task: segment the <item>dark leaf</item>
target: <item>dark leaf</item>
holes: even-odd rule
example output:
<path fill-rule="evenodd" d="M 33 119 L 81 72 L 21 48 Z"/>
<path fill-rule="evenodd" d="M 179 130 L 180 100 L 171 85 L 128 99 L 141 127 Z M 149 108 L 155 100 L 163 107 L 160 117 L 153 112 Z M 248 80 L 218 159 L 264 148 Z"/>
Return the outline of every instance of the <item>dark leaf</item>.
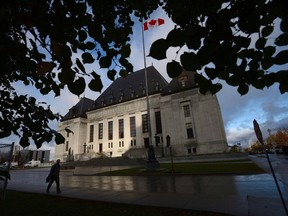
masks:
<path fill-rule="evenodd" d="M 79 77 L 77 80 L 68 84 L 68 88 L 70 92 L 78 96 L 82 94 L 84 92 L 85 88 L 86 85 L 85 80 L 83 77 Z"/>
<path fill-rule="evenodd" d="M 124 58 L 125 58 L 129 57 L 131 53 L 131 49 L 130 44 L 126 44 L 128 45 L 123 45 L 120 51 L 121 56 Z"/>
<path fill-rule="evenodd" d="M 116 70 L 108 70 L 107 75 L 110 80 L 114 81 L 115 79 L 115 75 L 117 74 Z"/>
<path fill-rule="evenodd" d="M 150 56 L 158 60 L 161 60 L 166 58 L 166 52 L 169 47 L 169 46 L 168 42 L 164 39 L 159 39 L 154 42 L 153 43 L 151 46 L 149 56 Z"/>
<path fill-rule="evenodd" d="M 209 90 L 212 84 L 211 80 L 207 80 L 207 78 L 206 78 L 200 74 L 196 73 L 195 76 L 195 80 L 197 84 L 198 82 L 199 88 L 199 92 L 202 94 L 206 94 Z"/>
<path fill-rule="evenodd" d="M 87 35 L 86 31 L 82 30 L 80 30 L 78 31 L 79 41 L 82 42 L 86 40 L 88 35 Z"/>
<path fill-rule="evenodd" d="M 218 71 L 214 68 L 205 67 L 205 72 L 211 80 L 212 80 L 218 77 L 219 73 L 219 71 Z"/>
<path fill-rule="evenodd" d="M 276 82 L 277 78 L 276 74 L 274 73 L 270 73 L 268 74 L 263 76 L 262 79 L 266 87 L 270 87 L 271 86 Z"/>
<path fill-rule="evenodd" d="M 24 148 L 28 147 L 30 145 L 29 138 L 25 137 L 21 137 L 20 141 L 19 142 L 20 146 Z"/>
<path fill-rule="evenodd" d="M 170 78 L 174 78 L 177 77 L 181 74 L 183 70 L 180 64 L 178 63 L 180 62 L 173 61 L 168 63 L 167 64 L 167 73 Z"/>
<path fill-rule="evenodd" d="M 41 89 L 40 88 L 40 92 L 42 95 L 46 95 L 50 92 L 50 88 L 49 87 L 45 87 Z"/>
<path fill-rule="evenodd" d="M 249 86 L 246 84 L 240 84 L 237 89 L 237 90 L 240 94 L 241 96 L 247 94 L 249 90 Z"/>
<path fill-rule="evenodd" d="M 65 139 L 62 134 L 58 133 L 56 133 L 55 137 L 55 141 L 57 145 L 62 144 L 65 142 Z"/>
<path fill-rule="evenodd" d="M 185 52 L 181 55 L 180 60 L 182 65 L 184 69 L 188 70 L 189 71 L 193 71 L 200 70 L 202 66 L 198 59 L 197 55 L 192 52 L 191 53 Z"/>
<path fill-rule="evenodd" d="M 70 68 L 62 68 L 62 71 L 58 74 L 58 78 L 62 83 L 67 84 L 73 82 L 75 78 L 75 71 L 74 71 Z"/>
<path fill-rule="evenodd" d="M 102 82 L 99 75 L 98 74 L 98 78 L 92 79 L 88 85 L 88 86 L 92 91 L 101 92 L 101 91 L 103 87 Z"/>
<path fill-rule="evenodd" d="M 241 77 L 236 75 L 233 75 L 226 80 L 227 84 L 231 85 L 232 86 L 238 86 L 241 82 L 242 84 L 242 78 Z"/>
<path fill-rule="evenodd" d="M 186 43 L 186 44 L 189 49 L 193 49 L 195 50 L 199 49 L 199 48 L 201 45 L 201 40 L 197 38 L 193 37 L 189 37 L 191 38 L 187 38 Z"/>
<path fill-rule="evenodd" d="M 102 57 L 101 57 L 99 61 L 100 68 L 109 68 L 111 65 L 112 61 L 110 57 L 106 56 Z"/>
<path fill-rule="evenodd" d="M 85 48 L 88 50 L 93 50 L 96 46 L 96 44 L 92 42 L 88 41 L 89 42 L 85 43 Z"/>
<path fill-rule="evenodd" d="M 288 91 L 288 86 L 287 82 L 285 83 L 280 82 L 279 89 L 281 94 L 287 93 Z"/>
<path fill-rule="evenodd" d="M 212 59 L 214 64 L 218 67 L 229 66 L 235 65 L 237 60 L 237 54 L 235 50 L 231 47 L 222 45 L 222 46 L 218 48 L 214 55 L 209 58 Z"/>
<path fill-rule="evenodd" d="M 275 60 L 275 64 L 282 65 L 288 63 L 288 50 L 285 50 L 281 51 L 276 55 Z"/>
<path fill-rule="evenodd" d="M 288 19 L 286 18 L 287 19 L 282 19 L 280 24 L 280 28 L 283 32 L 288 33 Z"/>
<path fill-rule="evenodd" d="M 56 68 L 56 64 L 53 62 L 39 62 L 37 65 L 37 72 L 41 75 L 45 75 L 43 74 L 50 73 L 54 68 L 55 66 Z"/>
<path fill-rule="evenodd" d="M 90 53 L 86 52 L 82 54 L 83 63 L 85 64 L 86 63 L 90 63 L 90 64 L 94 62 L 95 60 Z"/>
<path fill-rule="evenodd" d="M 278 83 L 279 81 L 279 89 L 282 95 L 283 94 L 288 92 L 288 70 L 281 70 L 279 71 L 278 71 L 276 75 L 277 75 L 276 80 Z"/>
<path fill-rule="evenodd" d="M 86 73 L 85 68 L 79 59 L 80 58 L 76 58 L 76 62 L 77 66 L 82 72 Z"/>
<path fill-rule="evenodd" d="M 126 78 L 128 75 L 128 71 L 124 69 L 121 69 L 119 73 L 120 76 L 124 78 Z"/>
<path fill-rule="evenodd" d="M 264 48 L 267 41 L 267 39 L 262 37 L 263 38 L 260 38 L 257 40 L 255 45 L 256 49 L 263 49 Z"/>
<path fill-rule="evenodd" d="M 278 46 L 284 46 L 288 45 L 288 33 L 284 33 L 280 35 L 275 39 L 275 44 Z"/>
<path fill-rule="evenodd" d="M 261 62 L 261 65 L 264 70 L 267 70 L 274 65 L 274 59 L 270 57 L 265 58 L 265 56 Z"/>
<path fill-rule="evenodd" d="M 129 72 L 133 72 L 133 65 L 132 64 L 128 62 L 125 66 L 126 70 Z"/>
<path fill-rule="evenodd" d="M 169 46 L 175 47 L 180 46 L 180 47 L 184 46 L 185 42 L 184 37 L 184 35 L 181 29 L 177 28 L 178 29 L 174 29 L 169 32 L 166 39 L 166 42 L 168 42 Z"/>
<path fill-rule="evenodd" d="M 276 50 L 277 49 L 273 46 L 266 46 L 264 49 L 263 53 L 264 55 L 264 59 L 265 57 L 269 57 L 273 56 Z"/>
<path fill-rule="evenodd" d="M 218 83 L 214 84 L 212 84 L 209 89 L 212 94 L 216 94 L 218 92 L 222 89 L 222 84 Z"/>
<path fill-rule="evenodd" d="M 259 79 L 257 80 L 252 84 L 255 88 L 259 89 L 263 89 L 265 87 L 265 83 L 261 80 L 263 79 Z"/>
<path fill-rule="evenodd" d="M 262 33 L 262 37 L 267 37 L 273 32 L 274 28 L 273 26 L 267 26 L 263 28 L 261 32 Z"/>

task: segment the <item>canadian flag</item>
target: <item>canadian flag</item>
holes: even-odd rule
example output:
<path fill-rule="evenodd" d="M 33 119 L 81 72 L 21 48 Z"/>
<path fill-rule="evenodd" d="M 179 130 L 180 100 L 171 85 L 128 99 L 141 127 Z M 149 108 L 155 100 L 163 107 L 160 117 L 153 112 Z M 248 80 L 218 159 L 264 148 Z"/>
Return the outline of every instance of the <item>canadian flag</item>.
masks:
<path fill-rule="evenodd" d="M 147 21 L 143 23 L 143 27 L 144 31 L 149 30 L 147 29 L 153 28 L 157 26 L 159 26 L 163 24 L 164 24 L 164 19 L 159 18 L 157 19 L 153 19 L 149 21 Z"/>

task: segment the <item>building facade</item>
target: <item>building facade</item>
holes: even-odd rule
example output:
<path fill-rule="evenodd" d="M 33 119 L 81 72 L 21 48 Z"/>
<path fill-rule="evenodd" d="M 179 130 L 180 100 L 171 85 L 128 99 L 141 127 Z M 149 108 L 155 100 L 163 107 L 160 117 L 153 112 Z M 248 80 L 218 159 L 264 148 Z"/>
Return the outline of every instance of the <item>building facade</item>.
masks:
<path fill-rule="evenodd" d="M 195 154 L 200 154 L 219 153 L 226 152 L 228 148 L 220 107 L 216 95 L 207 94 L 203 95 L 199 93 L 194 77 L 194 73 L 185 71 L 178 77 L 172 80 L 169 84 L 153 66 L 152 66 L 147 68 L 150 119 L 147 110 L 147 101 L 145 83 L 145 70 L 141 70 L 131 74 L 126 78 L 118 78 L 94 101 L 87 98 L 81 98 L 79 102 L 69 110 L 58 126 L 58 130 L 66 139 L 64 144 L 57 145 L 55 149 L 55 159 L 61 159 L 62 161 L 75 160 L 81 160 L 103 156 L 115 157 L 124 156 L 132 158 L 146 158 L 147 149 L 149 145 L 153 145 L 157 157 L 172 155 L 181 156 Z M 150 127 L 152 136 L 149 135 L 149 125 Z"/>

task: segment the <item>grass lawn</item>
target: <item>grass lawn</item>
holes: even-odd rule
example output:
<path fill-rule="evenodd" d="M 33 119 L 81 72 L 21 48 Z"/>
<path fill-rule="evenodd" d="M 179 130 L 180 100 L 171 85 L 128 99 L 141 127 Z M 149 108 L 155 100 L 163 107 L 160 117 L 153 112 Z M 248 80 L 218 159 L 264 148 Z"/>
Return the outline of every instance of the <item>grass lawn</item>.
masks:
<path fill-rule="evenodd" d="M 227 214 L 209 212 L 178 209 L 146 206 L 123 204 L 77 199 L 58 196 L 40 194 L 36 194 L 9 190 L 6 193 L 6 200 L 0 200 L 1 215 L 22 216 L 51 216 L 95 216 L 99 215 L 104 216 L 141 216 L 190 216 L 223 216 Z"/>
<path fill-rule="evenodd" d="M 172 164 L 170 163 L 161 163 L 159 171 L 151 172 L 147 172 L 143 167 L 126 169 L 107 172 L 101 173 L 97 175 L 114 175 L 118 176 L 141 175 L 167 175 L 171 174 L 180 175 L 196 175 L 219 174 L 255 174 L 264 173 L 264 171 L 254 163 L 250 160 L 240 160 L 238 161 L 225 161 L 211 162 L 177 163 Z"/>

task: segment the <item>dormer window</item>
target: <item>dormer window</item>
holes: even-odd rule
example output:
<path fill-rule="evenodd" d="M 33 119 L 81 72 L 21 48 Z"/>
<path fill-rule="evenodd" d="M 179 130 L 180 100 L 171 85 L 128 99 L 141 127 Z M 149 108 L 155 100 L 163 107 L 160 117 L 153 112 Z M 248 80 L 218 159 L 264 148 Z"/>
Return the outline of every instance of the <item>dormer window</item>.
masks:
<path fill-rule="evenodd" d="M 105 98 L 103 96 L 101 99 L 101 105 L 104 106 L 105 106 Z"/>
<path fill-rule="evenodd" d="M 109 100 L 110 100 L 110 103 L 113 103 L 114 101 L 114 97 L 111 93 Z"/>
<path fill-rule="evenodd" d="M 179 82 L 181 87 L 186 87 L 187 85 L 188 77 L 186 76 L 181 76 L 183 77 L 179 77 L 178 82 Z"/>
<path fill-rule="evenodd" d="M 135 91 L 133 90 L 130 92 L 131 98 L 134 98 L 135 96 Z"/>
<path fill-rule="evenodd" d="M 122 90 L 120 91 L 119 100 L 120 102 L 124 100 L 124 94 Z"/>
<path fill-rule="evenodd" d="M 155 87 L 155 91 L 159 91 L 159 84 L 160 83 L 156 82 Z"/>

